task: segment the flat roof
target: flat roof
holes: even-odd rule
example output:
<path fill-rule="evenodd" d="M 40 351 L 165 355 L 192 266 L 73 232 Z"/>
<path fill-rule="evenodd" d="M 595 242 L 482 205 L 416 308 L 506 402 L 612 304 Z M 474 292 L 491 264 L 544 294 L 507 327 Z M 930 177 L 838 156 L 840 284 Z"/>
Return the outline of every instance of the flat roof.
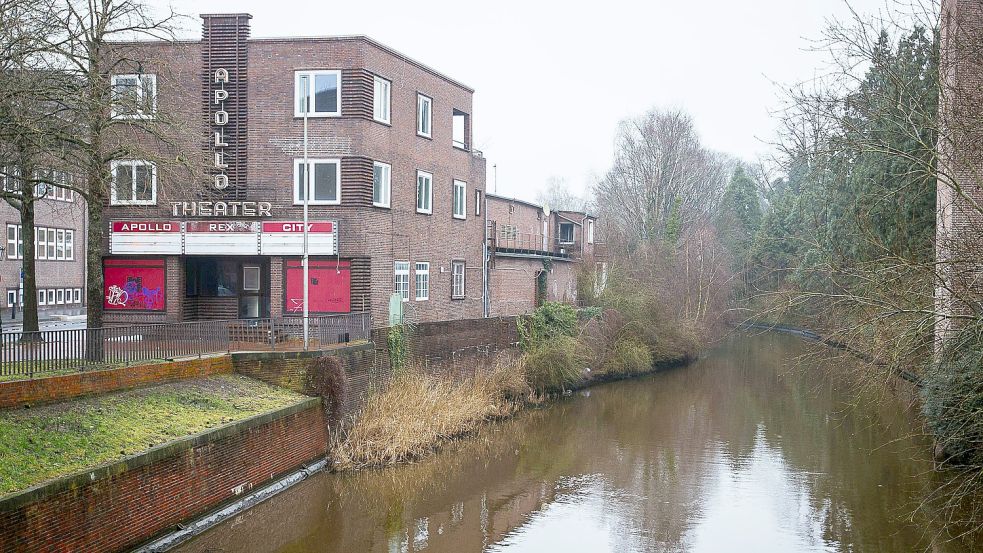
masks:
<path fill-rule="evenodd" d="M 543 209 L 543 206 L 533 202 L 528 201 L 497 194 L 486 192 L 486 198 L 491 198 L 511 202 L 520 203 L 534 208 Z"/>

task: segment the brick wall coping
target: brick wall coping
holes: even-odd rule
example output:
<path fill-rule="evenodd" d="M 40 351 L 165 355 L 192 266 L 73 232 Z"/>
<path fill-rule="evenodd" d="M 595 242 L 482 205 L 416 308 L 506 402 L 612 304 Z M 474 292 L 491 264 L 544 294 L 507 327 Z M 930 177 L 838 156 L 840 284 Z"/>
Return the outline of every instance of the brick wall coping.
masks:
<path fill-rule="evenodd" d="M 0 497 L 0 511 L 7 511 L 17 509 L 31 503 L 41 501 L 65 490 L 79 488 L 108 477 L 126 472 L 230 436 L 234 436 L 256 427 L 262 426 L 276 420 L 320 406 L 321 398 L 312 397 L 301 400 L 297 403 L 283 408 L 226 424 L 156 446 L 146 451 L 35 485 L 22 491 L 16 492 Z"/>
<path fill-rule="evenodd" d="M 332 349 L 305 351 L 268 351 L 246 352 L 233 352 L 231 355 L 233 362 L 240 361 L 249 361 L 299 359 L 309 359 L 322 357 L 326 355 L 330 355 L 355 351 L 374 350 L 375 346 L 374 342 L 369 341 Z"/>

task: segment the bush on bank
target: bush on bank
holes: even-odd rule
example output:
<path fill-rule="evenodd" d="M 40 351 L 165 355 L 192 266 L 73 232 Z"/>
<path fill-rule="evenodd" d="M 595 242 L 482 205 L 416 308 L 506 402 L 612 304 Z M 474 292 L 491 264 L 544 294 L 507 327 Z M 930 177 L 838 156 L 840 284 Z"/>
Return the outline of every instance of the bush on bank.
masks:
<path fill-rule="evenodd" d="M 580 384 L 583 378 L 583 357 L 580 351 L 582 347 L 578 340 L 569 336 L 558 336 L 550 340 L 539 344 L 525 353 L 521 361 L 523 365 L 527 383 L 535 391 L 540 394 L 546 394 L 560 392 Z"/>
<path fill-rule="evenodd" d="M 983 321 L 978 321 L 967 326 L 949 339 L 935 366 L 926 372 L 922 388 L 924 413 L 937 439 L 940 451 L 947 461 L 953 464 L 983 466 Z"/>

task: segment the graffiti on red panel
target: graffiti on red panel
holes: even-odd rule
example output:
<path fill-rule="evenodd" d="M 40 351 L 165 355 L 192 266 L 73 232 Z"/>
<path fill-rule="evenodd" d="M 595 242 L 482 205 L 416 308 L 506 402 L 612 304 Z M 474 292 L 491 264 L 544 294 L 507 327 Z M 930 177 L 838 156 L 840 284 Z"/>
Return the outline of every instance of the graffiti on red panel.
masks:
<path fill-rule="evenodd" d="M 311 313 L 350 313 L 351 284 L 350 279 L 350 261 L 311 260 L 308 291 Z M 302 313 L 304 305 L 303 296 L 304 283 L 302 266 L 300 260 L 288 260 L 286 266 L 286 303 L 285 308 L 288 313 Z"/>
<path fill-rule="evenodd" d="M 104 267 L 104 309 L 111 310 L 161 311 L 165 309 L 164 265 L 162 260 L 148 260 L 139 263 L 108 259 Z"/>

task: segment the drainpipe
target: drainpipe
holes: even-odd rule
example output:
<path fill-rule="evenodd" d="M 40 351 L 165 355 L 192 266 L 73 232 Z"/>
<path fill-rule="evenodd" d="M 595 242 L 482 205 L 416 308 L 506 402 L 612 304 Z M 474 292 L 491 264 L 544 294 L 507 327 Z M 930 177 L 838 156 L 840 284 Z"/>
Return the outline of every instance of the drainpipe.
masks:
<path fill-rule="evenodd" d="M 305 351 L 309 350 L 309 272 L 308 213 L 310 190 L 309 183 L 311 173 L 308 160 L 308 116 L 310 97 L 309 76 L 301 75 L 301 81 L 305 96 L 302 104 L 303 116 L 303 172 L 304 176 L 303 183 L 304 196 L 303 203 L 303 276 L 304 280 L 303 291 L 303 338 Z"/>

